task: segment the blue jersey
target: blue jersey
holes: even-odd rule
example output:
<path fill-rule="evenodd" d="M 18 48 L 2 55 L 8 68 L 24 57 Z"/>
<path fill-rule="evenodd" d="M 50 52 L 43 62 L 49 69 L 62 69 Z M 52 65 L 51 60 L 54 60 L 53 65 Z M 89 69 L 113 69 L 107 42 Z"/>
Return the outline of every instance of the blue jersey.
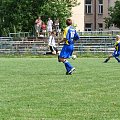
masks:
<path fill-rule="evenodd" d="M 63 37 L 66 39 L 65 44 L 70 45 L 70 44 L 74 44 L 74 40 L 76 40 L 80 39 L 80 38 L 76 31 L 72 26 L 67 26 L 69 27 L 65 28 L 64 32 Z"/>
<path fill-rule="evenodd" d="M 114 57 L 118 57 L 120 54 L 120 41 L 116 41 L 114 47 L 115 45 L 115 49 L 112 55 Z"/>
<path fill-rule="evenodd" d="M 66 40 L 60 54 L 60 58 L 70 58 L 72 55 L 74 47 L 74 41 L 79 39 L 80 38 L 76 31 L 72 26 L 67 26 L 69 27 L 65 28 L 63 36 L 63 38 L 67 39 Z"/>

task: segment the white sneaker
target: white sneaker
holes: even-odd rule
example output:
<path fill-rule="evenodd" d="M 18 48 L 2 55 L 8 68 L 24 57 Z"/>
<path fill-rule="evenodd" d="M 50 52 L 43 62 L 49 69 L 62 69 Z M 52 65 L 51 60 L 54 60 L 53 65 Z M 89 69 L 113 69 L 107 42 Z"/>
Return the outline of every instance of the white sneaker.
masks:
<path fill-rule="evenodd" d="M 72 74 L 75 70 L 75 68 L 73 68 L 67 73 Z"/>

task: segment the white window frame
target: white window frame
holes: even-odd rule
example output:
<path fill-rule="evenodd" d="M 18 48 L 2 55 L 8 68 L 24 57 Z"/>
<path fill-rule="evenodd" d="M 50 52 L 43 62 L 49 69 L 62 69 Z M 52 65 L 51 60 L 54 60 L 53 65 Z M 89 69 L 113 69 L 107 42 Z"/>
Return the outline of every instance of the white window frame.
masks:
<path fill-rule="evenodd" d="M 100 3 L 99 2 L 98 12 L 99 14 L 103 14 L 103 2 L 102 4 Z"/>
<path fill-rule="evenodd" d="M 91 0 L 91 4 L 87 4 L 85 1 L 85 13 L 88 14 L 92 14 L 92 0 Z M 90 8 L 90 12 L 89 10 Z"/>

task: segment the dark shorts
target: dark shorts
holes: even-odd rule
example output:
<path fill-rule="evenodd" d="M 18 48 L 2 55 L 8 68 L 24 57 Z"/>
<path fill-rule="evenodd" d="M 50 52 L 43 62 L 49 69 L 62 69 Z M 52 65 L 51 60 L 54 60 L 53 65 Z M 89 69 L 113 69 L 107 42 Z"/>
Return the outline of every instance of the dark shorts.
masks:
<path fill-rule="evenodd" d="M 58 52 L 58 49 L 57 48 L 53 46 L 48 46 L 50 47 L 50 51 L 53 52 L 54 51 Z"/>
<path fill-rule="evenodd" d="M 120 55 L 120 51 L 117 51 L 115 50 L 112 55 L 114 57 L 118 57 Z"/>

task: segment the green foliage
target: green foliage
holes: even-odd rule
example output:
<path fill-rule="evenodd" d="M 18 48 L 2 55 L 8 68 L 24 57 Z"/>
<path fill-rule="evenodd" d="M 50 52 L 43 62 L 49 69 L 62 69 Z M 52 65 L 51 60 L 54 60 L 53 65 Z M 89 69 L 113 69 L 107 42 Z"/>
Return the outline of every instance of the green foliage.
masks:
<path fill-rule="evenodd" d="M 35 19 L 39 16 L 41 16 L 43 21 L 47 23 L 48 17 L 51 17 L 53 21 L 54 20 L 59 19 L 60 21 L 61 28 L 63 28 L 65 25 L 65 20 L 66 18 L 71 16 L 71 9 L 72 7 L 78 5 L 77 0 L 4 0 L 0 1 L 0 34 L 5 35 L 6 35 L 10 32 L 33 32 L 34 30 L 34 25 Z"/>
<path fill-rule="evenodd" d="M 114 7 L 110 7 L 109 10 L 109 16 L 111 17 L 105 17 L 105 20 L 106 28 L 108 28 L 112 25 L 114 24 L 116 27 L 120 28 L 120 18 L 119 20 L 120 16 L 120 1 L 116 1 L 115 4 L 115 6 Z"/>
<path fill-rule="evenodd" d="M 44 1 L 42 0 L 35 0 L 37 1 L 31 0 L 4 0 L 1 5 L 2 9 L 2 11 L 0 17 L 1 15 L 0 21 L 1 19 L 1 26 L 0 31 L 1 29 L 0 33 L 5 34 L 5 35 L 9 33 L 10 32 L 19 32 L 24 31 L 22 32 L 28 31 L 32 31 L 33 29 L 34 22 L 36 18 L 37 17 L 40 10 L 40 7 L 45 4 L 45 0 Z M 42 4 L 37 4 L 40 3 Z"/>

